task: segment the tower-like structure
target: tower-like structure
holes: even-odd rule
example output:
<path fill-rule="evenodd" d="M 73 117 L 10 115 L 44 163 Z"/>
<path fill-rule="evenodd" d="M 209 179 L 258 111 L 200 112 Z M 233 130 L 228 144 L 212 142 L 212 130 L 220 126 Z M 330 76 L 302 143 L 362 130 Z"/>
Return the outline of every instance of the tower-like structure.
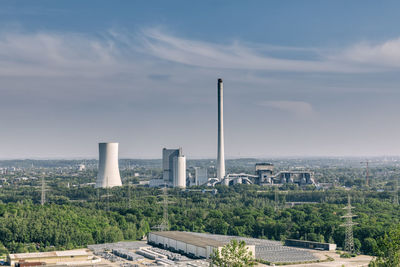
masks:
<path fill-rule="evenodd" d="M 350 195 L 348 195 L 348 203 L 346 207 L 344 209 L 348 212 L 343 216 L 341 217 L 345 219 L 345 223 L 340 226 L 345 227 L 345 238 L 344 251 L 348 252 L 349 253 L 354 253 L 355 249 L 354 247 L 353 230 L 353 226 L 358 224 L 352 221 L 352 218 L 356 216 L 357 215 L 353 215 L 351 210 L 354 208 L 351 206 Z"/>
<path fill-rule="evenodd" d="M 394 183 L 394 189 L 393 194 L 394 192 L 393 200 L 393 204 L 395 205 L 399 205 L 398 190 L 398 179 L 396 176 Z"/>
<path fill-rule="evenodd" d="M 177 187 L 186 188 L 186 157 L 182 153 L 182 148 L 176 149 L 171 149 L 163 148 L 163 179 L 165 183 L 174 186 L 172 187 Z"/>
<path fill-rule="evenodd" d="M 44 175 L 42 176 L 41 185 L 41 205 L 43 206 L 45 203 L 45 193 L 46 189 L 44 188 L 46 188 Z"/>
<path fill-rule="evenodd" d="M 95 188 L 110 188 L 116 186 L 122 186 L 119 169 L 118 160 L 118 143 L 99 143 L 99 163 L 97 179 Z"/>
<path fill-rule="evenodd" d="M 162 192 L 163 201 L 158 203 L 162 203 L 163 205 L 163 216 L 161 224 L 154 226 L 153 229 L 156 229 L 160 231 L 168 231 L 169 229 L 169 223 L 168 208 L 168 204 L 174 202 L 169 202 L 168 198 L 168 194 L 166 184 L 164 184 L 164 188 L 162 190 L 163 194 Z"/>
<path fill-rule="evenodd" d="M 181 154 L 179 155 L 173 159 L 174 167 L 174 174 L 173 185 L 174 187 L 178 187 L 185 188 L 186 186 L 186 157 L 183 155 Z"/>
<path fill-rule="evenodd" d="M 222 79 L 218 79 L 218 144 L 217 165 L 217 177 L 220 181 L 221 180 L 225 177 L 225 168 L 224 149 L 224 137 L 223 116 L 223 83 Z"/>

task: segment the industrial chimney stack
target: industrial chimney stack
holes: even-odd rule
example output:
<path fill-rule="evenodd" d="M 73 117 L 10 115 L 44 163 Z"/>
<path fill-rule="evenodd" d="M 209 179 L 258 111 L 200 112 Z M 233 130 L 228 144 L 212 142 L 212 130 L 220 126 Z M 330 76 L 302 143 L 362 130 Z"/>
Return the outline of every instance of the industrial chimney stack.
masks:
<path fill-rule="evenodd" d="M 217 166 L 217 177 L 220 181 L 221 180 L 225 177 L 225 168 L 224 149 L 224 141 L 223 120 L 223 83 L 222 79 L 218 79 L 218 145 Z"/>

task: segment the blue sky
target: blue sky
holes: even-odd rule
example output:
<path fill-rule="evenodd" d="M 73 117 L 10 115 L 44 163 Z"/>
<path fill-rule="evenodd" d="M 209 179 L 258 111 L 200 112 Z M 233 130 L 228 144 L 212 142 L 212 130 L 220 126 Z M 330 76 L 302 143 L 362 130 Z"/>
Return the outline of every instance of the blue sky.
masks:
<path fill-rule="evenodd" d="M 226 153 L 228 157 L 399 155 L 400 145 L 397 141 L 400 129 L 397 119 L 399 113 L 400 23 L 398 1 L 313 1 L 59 1 L 0 1 L 0 121 L 0 158 L 69 158 L 96 157 L 98 141 L 120 141 L 120 157 L 145 158 L 160 158 L 162 147 L 182 147 L 185 154 L 192 158 L 216 157 L 216 80 L 222 76 L 225 87 L 225 125 Z"/>

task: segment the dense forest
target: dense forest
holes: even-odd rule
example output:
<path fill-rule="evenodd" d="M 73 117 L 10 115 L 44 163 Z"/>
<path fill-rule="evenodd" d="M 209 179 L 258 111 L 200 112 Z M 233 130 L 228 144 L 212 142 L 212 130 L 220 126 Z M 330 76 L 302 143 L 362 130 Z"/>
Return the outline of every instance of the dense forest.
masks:
<path fill-rule="evenodd" d="M 285 190 L 282 188 L 277 191 L 272 188 L 264 188 L 253 185 L 239 185 L 232 187 L 218 187 L 218 193 L 204 192 L 200 189 L 188 191 L 168 189 L 168 208 L 170 229 L 175 230 L 205 232 L 282 240 L 290 238 L 336 243 L 340 248 L 344 241 L 344 229 L 339 225 L 344 222 L 341 217 L 345 212 L 344 207 L 347 202 L 347 195 L 351 196 L 353 211 L 357 216 L 353 220 L 359 224 L 354 227 L 355 247 L 361 253 L 372 254 L 377 241 L 392 226 L 399 224 L 400 214 L 398 206 L 392 203 L 392 194 L 385 192 L 363 191 L 336 189 L 321 191 L 314 188 Z M 27 186 L 18 188 L 8 187 L 0 188 L 0 250 L 14 252 L 37 251 L 81 247 L 88 244 L 140 239 L 154 227 L 161 223 L 163 211 L 162 203 L 164 196 L 161 190 L 143 187 L 126 186 L 107 190 L 97 190 L 91 187 L 71 188 L 58 187 L 47 193 L 47 204 L 40 206 L 40 192 L 36 188 Z M 292 206 L 291 202 L 311 202 Z"/>

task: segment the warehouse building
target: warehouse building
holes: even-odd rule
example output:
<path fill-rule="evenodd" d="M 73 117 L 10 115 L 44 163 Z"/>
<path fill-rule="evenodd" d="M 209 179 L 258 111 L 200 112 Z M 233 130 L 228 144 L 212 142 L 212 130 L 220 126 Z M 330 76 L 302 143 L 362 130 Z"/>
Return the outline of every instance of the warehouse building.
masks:
<path fill-rule="evenodd" d="M 161 231 L 159 232 L 153 232 L 149 233 L 148 238 L 148 243 L 155 246 L 159 246 L 172 251 L 177 252 L 181 254 L 186 255 L 192 258 L 204 258 L 208 259 L 213 254 L 215 249 L 219 250 L 229 242 L 223 242 L 205 237 L 196 236 L 191 233 L 186 232 L 174 231 Z M 255 252 L 255 245 L 248 245 L 247 248 L 252 254 L 254 258 Z"/>
<path fill-rule="evenodd" d="M 47 264 L 45 265 L 54 264 L 90 264 L 95 263 L 100 259 L 95 258 L 89 253 L 85 250 L 58 251 L 47 252 L 29 253 L 8 254 L 7 258 L 8 263 L 12 266 L 21 265 L 31 265 L 35 263 L 35 265 L 40 265 Z"/>

